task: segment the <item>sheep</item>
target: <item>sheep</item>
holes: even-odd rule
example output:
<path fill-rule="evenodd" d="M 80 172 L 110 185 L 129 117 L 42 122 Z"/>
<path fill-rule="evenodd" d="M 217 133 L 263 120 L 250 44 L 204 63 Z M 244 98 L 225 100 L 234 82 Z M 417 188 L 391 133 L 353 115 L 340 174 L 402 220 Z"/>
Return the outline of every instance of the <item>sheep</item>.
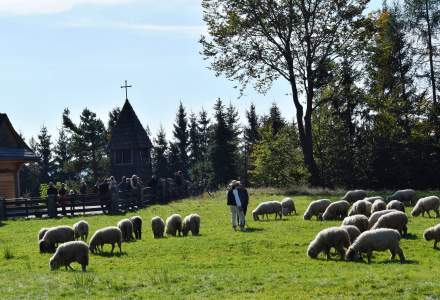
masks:
<path fill-rule="evenodd" d="M 50 228 L 41 228 L 38 234 L 38 241 L 40 241 L 43 237 L 44 235 Z"/>
<path fill-rule="evenodd" d="M 305 212 L 303 216 L 304 220 L 310 220 L 314 215 L 318 220 L 322 213 L 324 213 L 327 208 L 331 203 L 332 202 L 328 199 L 320 199 L 311 202 Z"/>
<path fill-rule="evenodd" d="M 369 229 L 372 228 L 379 218 L 384 215 L 389 213 L 399 211 L 394 209 L 388 209 L 390 210 L 385 210 L 376 212 L 371 215 L 369 219 L 368 226 Z"/>
<path fill-rule="evenodd" d="M 379 211 L 386 210 L 386 204 L 383 200 L 379 199 L 376 199 L 372 205 L 371 213 L 373 213 Z"/>
<path fill-rule="evenodd" d="M 392 200 L 387 204 L 386 209 L 390 210 L 391 209 L 397 210 L 403 212 L 405 212 L 405 207 L 403 203 L 397 200 Z"/>
<path fill-rule="evenodd" d="M 347 216 L 350 205 L 350 203 L 344 200 L 340 200 L 332 203 L 329 205 L 322 216 L 322 219 L 327 221 L 330 220 L 341 220 L 345 218 Z"/>
<path fill-rule="evenodd" d="M 428 215 L 430 219 L 431 217 L 429 211 L 432 210 L 436 213 L 436 216 L 438 219 L 439 215 L 440 198 L 436 196 L 430 196 L 428 197 L 422 198 L 418 200 L 415 206 L 411 212 L 412 216 L 416 217 L 420 215 L 421 213 L 424 218 L 425 211 Z"/>
<path fill-rule="evenodd" d="M 407 228 L 408 218 L 405 213 L 398 211 L 394 212 L 392 212 L 388 214 L 386 214 L 380 217 L 375 224 L 371 229 L 372 230 L 382 228 L 396 229 L 401 235 L 407 235 Z"/>
<path fill-rule="evenodd" d="M 263 215 L 263 220 L 265 214 L 268 219 L 268 214 L 275 214 L 275 221 L 278 217 L 282 220 L 282 205 L 280 202 L 276 201 L 266 201 L 268 202 L 263 202 L 258 205 L 252 212 L 253 217 L 254 221 L 259 221 L 259 215 Z"/>
<path fill-rule="evenodd" d="M 353 203 L 356 201 L 361 200 L 367 197 L 367 195 L 366 191 L 362 190 L 351 190 L 353 191 L 349 191 L 340 199 L 343 200 L 350 202 L 348 203 Z"/>
<path fill-rule="evenodd" d="M 349 216 L 360 215 L 364 215 L 367 217 L 369 217 L 371 213 L 372 204 L 370 202 L 363 200 L 359 200 L 355 202 L 351 208 L 348 213 Z"/>
<path fill-rule="evenodd" d="M 282 209 L 282 214 L 285 216 L 293 214 L 291 213 L 294 212 L 295 212 L 295 216 L 297 213 L 294 202 L 291 198 L 286 198 L 281 201 Z"/>
<path fill-rule="evenodd" d="M 348 232 L 350 239 L 350 243 L 353 243 L 361 233 L 357 226 L 351 225 L 343 225 L 340 227 L 347 231 Z"/>
<path fill-rule="evenodd" d="M 72 228 L 68 226 L 58 226 L 48 229 L 47 231 L 39 242 L 40 253 L 51 253 L 55 252 L 57 246 L 61 243 L 69 242 L 74 240 L 74 232 Z"/>
<path fill-rule="evenodd" d="M 338 227 L 330 227 L 319 232 L 313 241 L 309 245 L 307 252 L 308 256 L 313 259 L 317 258 L 320 253 L 322 252 L 326 253 L 327 259 L 330 259 L 330 249 L 335 248 L 340 255 L 343 261 L 345 254 L 345 249 L 343 248 L 348 248 L 350 245 L 350 238 L 348 232 L 344 228 Z"/>
<path fill-rule="evenodd" d="M 377 200 L 382 200 L 383 202 L 384 198 L 380 196 L 373 196 L 371 197 L 367 197 L 362 200 L 364 200 L 370 202 L 372 204 Z"/>
<path fill-rule="evenodd" d="M 82 220 L 80 221 L 79 221 L 73 225 L 74 235 L 75 240 L 77 240 L 80 238 L 85 241 L 87 241 L 87 239 L 89 231 L 89 225 L 86 221 Z"/>
<path fill-rule="evenodd" d="M 155 217 L 153 217 L 151 221 L 151 225 L 154 238 L 162 238 L 164 237 L 165 223 L 163 219 L 157 216 Z"/>
<path fill-rule="evenodd" d="M 440 224 L 437 225 L 426 229 L 423 235 L 425 240 L 428 241 L 434 240 L 434 249 L 437 249 L 437 244 L 440 240 Z"/>
<path fill-rule="evenodd" d="M 128 219 L 122 219 L 124 220 L 120 220 L 117 224 L 117 227 L 121 230 L 124 242 L 127 242 L 133 239 L 133 223 Z"/>
<path fill-rule="evenodd" d="M 355 216 L 350 216 L 343 219 L 342 225 L 352 225 L 356 226 L 359 230 L 361 232 L 368 230 L 368 219 L 366 216 L 362 215 L 353 215 Z"/>
<path fill-rule="evenodd" d="M 54 255 L 50 258 L 49 265 L 52 271 L 57 269 L 61 267 L 61 266 L 65 266 L 66 270 L 69 269 L 74 270 L 70 265 L 72 262 L 76 262 L 82 265 L 82 272 L 86 272 L 86 269 L 89 263 L 89 247 L 85 242 L 81 241 L 71 241 L 63 244 L 59 246 Z"/>
<path fill-rule="evenodd" d="M 136 239 L 139 240 L 141 239 L 142 233 L 142 218 L 139 216 L 134 216 L 130 218 L 130 222 L 131 221 L 133 225 L 133 229 L 135 236 Z"/>
<path fill-rule="evenodd" d="M 362 253 L 367 253 L 368 263 L 371 263 L 372 251 L 384 251 L 388 250 L 392 253 L 391 259 L 393 260 L 398 253 L 401 263 L 405 262 L 405 258 L 402 250 L 400 247 L 399 242 L 401 237 L 398 231 L 393 229 L 383 228 L 374 230 L 363 232 L 349 248 L 346 255 L 346 259 L 349 261 L 353 261 L 355 260 L 362 259 Z"/>
<path fill-rule="evenodd" d="M 168 236 L 176 236 L 176 234 L 177 232 L 179 236 L 181 236 L 182 226 L 182 217 L 178 214 L 174 214 L 172 215 L 166 219 L 166 232 Z"/>
<path fill-rule="evenodd" d="M 399 190 L 392 194 L 391 196 L 387 197 L 387 201 L 393 200 L 397 200 L 403 203 L 408 204 L 412 204 L 413 201 L 416 194 L 416 192 L 412 189 L 406 189 L 404 190 Z"/>
<path fill-rule="evenodd" d="M 111 244 L 112 246 L 111 254 L 113 254 L 114 248 L 116 243 L 118 245 L 120 254 L 122 254 L 122 232 L 119 228 L 114 226 L 110 226 L 97 230 L 92 237 L 90 241 L 90 249 L 91 253 L 98 253 L 103 254 L 103 244 Z"/>
<path fill-rule="evenodd" d="M 185 217 L 182 224 L 182 232 L 183 236 L 187 236 L 189 231 L 191 231 L 192 235 L 195 236 L 199 235 L 200 227 L 200 216 L 197 214 L 192 214 Z"/>

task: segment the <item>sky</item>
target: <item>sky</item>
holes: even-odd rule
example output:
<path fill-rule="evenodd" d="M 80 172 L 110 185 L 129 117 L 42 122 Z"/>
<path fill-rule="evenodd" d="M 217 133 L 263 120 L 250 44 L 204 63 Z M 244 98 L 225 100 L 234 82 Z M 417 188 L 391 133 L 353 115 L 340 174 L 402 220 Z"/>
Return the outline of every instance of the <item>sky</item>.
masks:
<path fill-rule="evenodd" d="M 129 89 L 129 99 L 143 125 L 149 127 L 153 135 L 163 126 L 170 138 L 177 108 L 180 100 L 189 112 L 197 112 L 204 108 L 210 113 L 216 98 L 222 98 L 226 104 L 232 103 L 239 109 L 241 121 L 245 123 L 245 112 L 251 102 L 255 103 L 258 114 L 266 113 L 273 102 L 277 103 L 286 119 L 293 120 L 294 110 L 292 101 L 287 94 L 289 89 L 283 81 L 276 82 L 271 90 L 265 95 L 256 94 L 250 87 L 241 98 L 235 82 L 217 76 L 208 68 L 209 64 L 199 53 L 201 49 L 198 41 L 205 28 L 202 18 L 201 0 L 0 0 L 0 112 L 7 113 L 15 128 L 28 139 L 32 136 L 36 137 L 42 126 L 46 126 L 54 138 L 61 127 L 61 118 L 64 108 L 69 108 L 73 119 L 78 120 L 81 111 L 86 107 L 95 112 L 106 123 L 108 119 L 108 113 L 112 108 L 123 105 L 126 93 L 120 87 L 126 79 L 133 87 Z M 370 8 L 380 7 L 382 0 L 372 0 Z"/>

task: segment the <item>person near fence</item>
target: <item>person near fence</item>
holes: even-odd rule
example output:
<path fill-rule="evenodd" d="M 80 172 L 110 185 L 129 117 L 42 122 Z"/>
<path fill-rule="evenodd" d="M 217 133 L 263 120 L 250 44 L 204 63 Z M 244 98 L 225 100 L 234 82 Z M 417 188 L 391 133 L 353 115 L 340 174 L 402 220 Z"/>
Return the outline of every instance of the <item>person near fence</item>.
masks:
<path fill-rule="evenodd" d="M 49 186 L 47 190 L 47 195 L 50 196 L 56 196 L 58 195 L 58 191 L 53 182 L 49 182 Z"/>
<path fill-rule="evenodd" d="M 138 179 L 137 175 L 133 175 L 130 182 L 131 193 L 135 200 L 135 204 L 139 207 L 140 206 L 141 190 L 141 184 L 139 178 Z"/>
<path fill-rule="evenodd" d="M 111 197 L 111 195 L 109 185 L 109 181 L 106 179 L 104 179 L 103 182 L 98 185 L 98 193 L 101 205 L 103 212 L 107 214 L 109 211 L 109 205 Z"/>
<path fill-rule="evenodd" d="M 229 186 L 229 188 L 227 194 L 227 205 L 229 206 L 231 213 L 231 219 L 232 225 L 234 230 L 237 230 L 237 225 L 239 226 L 241 231 L 245 231 L 245 219 L 243 211 L 242 203 L 240 197 L 238 189 L 240 182 L 233 180 Z"/>
<path fill-rule="evenodd" d="M 69 192 L 70 211 L 71 216 L 74 216 L 75 204 L 76 206 L 77 198 L 78 194 L 76 190 L 72 189 Z"/>
<path fill-rule="evenodd" d="M 63 216 L 66 216 L 66 207 L 68 204 L 68 195 L 67 197 L 68 192 L 64 183 L 62 183 L 60 188 L 58 192 L 59 196 L 59 204 L 62 209 L 62 212 Z"/>
<path fill-rule="evenodd" d="M 85 180 L 81 180 L 79 192 L 80 192 L 80 195 L 86 195 L 87 193 L 88 188 L 86 183 Z"/>
<path fill-rule="evenodd" d="M 240 199 L 242 204 L 243 212 L 244 216 L 246 217 L 248 205 L 249 203 L 249 195 L 247 190 L 245 186 L 240 182 L 238 187 L 238 191 Z"/>

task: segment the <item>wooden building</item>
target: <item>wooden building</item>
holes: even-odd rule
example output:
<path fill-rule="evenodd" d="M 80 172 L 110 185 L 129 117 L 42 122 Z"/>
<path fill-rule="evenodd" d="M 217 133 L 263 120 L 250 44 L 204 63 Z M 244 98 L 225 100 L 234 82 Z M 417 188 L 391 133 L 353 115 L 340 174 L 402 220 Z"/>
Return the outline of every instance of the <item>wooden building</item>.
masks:
<path fill-rule="evenodd" d="M 141 178 L 144 183 L 148 182 L 152 175 L 151 158 L 151 154 L 152 144 L 145 130 L 128 100 L 126 100 L 115 126 L 112 130 L 109 146 L 109 150 L 111 159 L 111 173 L 116 179 L 119 182 L 123 176 L 130 177 L 135 174 Z"/>
<path fill-rule="evenodd" d="M 14 129 L 9 119 L 6 114 L 0 114 L 0 197 L 8 199 L 9 198 L 15 198 L 21 196 L 19 175 L 21 167 L 27 162 L 38 161 L 38 158 L 26 144 Z"/>

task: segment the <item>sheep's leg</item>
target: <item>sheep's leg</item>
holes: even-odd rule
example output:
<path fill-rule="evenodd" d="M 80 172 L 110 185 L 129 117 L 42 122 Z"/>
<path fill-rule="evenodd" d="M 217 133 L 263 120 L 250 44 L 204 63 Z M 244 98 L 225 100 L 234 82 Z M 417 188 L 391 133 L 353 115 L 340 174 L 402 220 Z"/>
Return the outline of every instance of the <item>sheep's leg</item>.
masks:
<path fill-rule="evenodd" d="M 113 256 L 114 248 L 115 248 L 115 244 L 113 242 L 112 245 L 111 253 Z"/>
<path fill-rule="evenodd" d="M 118 245 L 120 253 L 121 255 L 122 253 L 121 242 L 120 244 L 118 241 Z"/>
<path fill-rule="evenodd" d="M 68 268 L 73 271 L 74 269 L 69 265 L 71 264 L 67 265 Z"/>
<path fill-rule="evenodd" d="M 398 249 L 396 249 L 400 259 L 400 262 L 403 263 L 405 261 L 405 257 L 402 250 L 398 245 L 397 248 Z"/>
<path fill-rule="evenodd" d="M 407 229 L 408 231 L 406 224 L 403 228 L 403 232 L 404 236 L 407 236 Z"/>
<path fill-rule="evenodd" d="M 325 251 L 327 259 L 328 260 L 332 259 L 331 258 L 330 253 L 330 248 L 326 248 Z"/>
<path fill-rule="evenodd" d="M 439 215 L 439 210 L 437 210 L 439 209 L 435 210 L 436 216 L 436 218 L 439 218 L 440 214 Z"/>
<path fill-rule="evenodd" d="M 345 255 L 345 251 L 343 247 L 340 247 L 337 249 L 340 255 L 340 259 L 343 260 L 344 260 Z"/>
<path fill-rule="evenodd" d="M 371 262 L 372 252 L 370 249 L 367 253 L 367 259 L 369 265 Z"/>
<path fill-rule="evenodd" d="M 427 210 L 427 213 L 429 217 L 430 219 L 431 217 L 429 210 Z"/>
<path fill-rule="evenodd" d="M 82 265 L 82 272 L 86 272 L 86 265 Z"/>
<path fill-rule="evenodd" d="M 438 240 L 436 239 L 434 243 L 434 249 L 437 249 L 437 244 Z"/>
<path fill-rule="evenodd" d="M 395 259 L 396 253 L 396 249 L 392 248 L 389 249 L 391 254 L 391 258 L 389 259 L 394 260 Z"/>

